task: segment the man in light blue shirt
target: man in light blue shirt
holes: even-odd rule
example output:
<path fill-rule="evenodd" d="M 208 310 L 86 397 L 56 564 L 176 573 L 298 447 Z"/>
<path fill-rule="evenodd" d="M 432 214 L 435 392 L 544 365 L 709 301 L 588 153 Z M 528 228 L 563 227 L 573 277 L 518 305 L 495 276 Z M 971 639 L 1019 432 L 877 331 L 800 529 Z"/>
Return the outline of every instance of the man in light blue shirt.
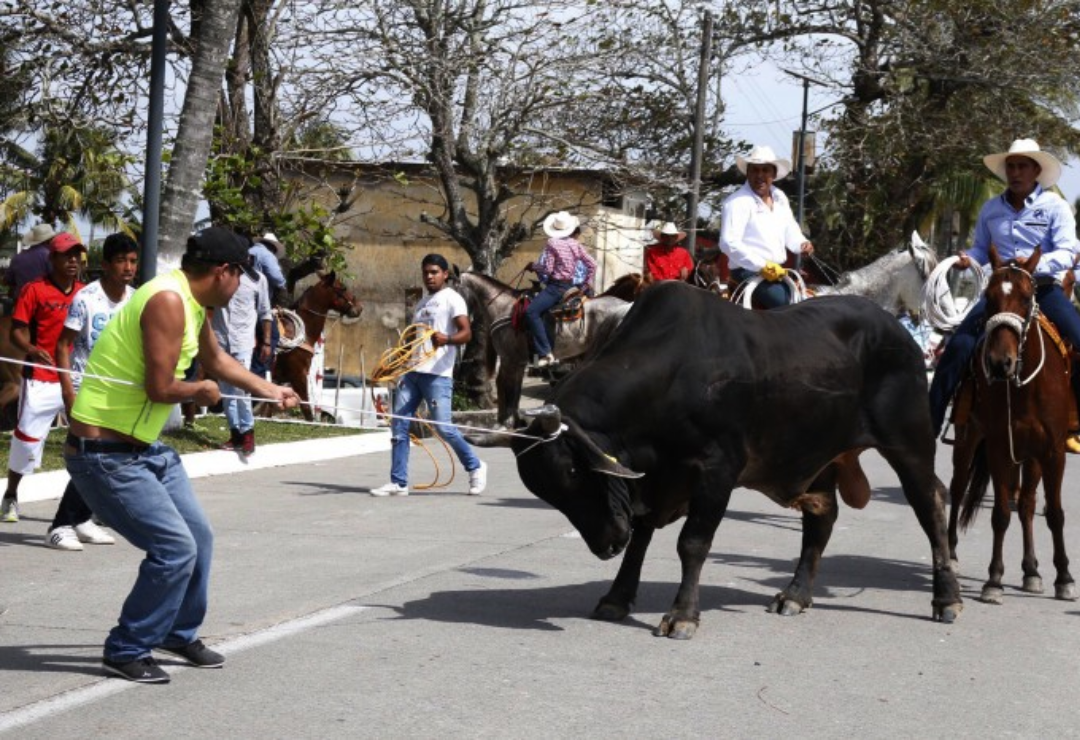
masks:
<path fill-rule="evenodd" d="M 272 315 L 266 277 L 256 271 L 257 280 L 252 280 L 247 274 L 241 275 L 239 287 L 227 305 L 213 311 L 211 325 L 219 346 L 246 368 L 250 366 L 256 343 L 256 329 L 259 333 L 261 360 L 267 362 L 270 355 L 270 336 Z M 221 394 L 234 397 L 222 399 L 225 416 L 230 428 L 230 440 L 222 445 L 223 449 L 237 451 L 246 456 L 255 452 L 254 420 L 250 395 L 240 388 L 221 381 Z"/>
<path fill-rule="evenodd" d="M 994 245 L 1001 260 L 1026 259 L 1038 247 L 1042 251 L 1034 276 L 1039 284 L 1035 295 L 1040 308 L 1074 347 L 1080 347 L 1080 316 L 1059 284 L 1065 272 L 1072 269 L 1080 250 L 1077 239 L 1075 219 L 1067 202 L 1059 195 L 1049 190 L 1061 176 L 1061 163 L 1050 153 L 1042 151 L 1033 139 L 1017 139 L 1006 152 L 984 157 L 985 165 L 1007 184 L 1006 192 L 986 202 L 979 215 L 972 246 L 966 253 L 961 252 L 954 269 L 987 264 L 990 245 Z M 972 308 L 956 330 L 938 364 L 930 390 L 931 413 L 935 434 L 940 434 L 949 402 L 960 382 L 966 366 L 984 329 L 986 304 L 982 297 Z"/>

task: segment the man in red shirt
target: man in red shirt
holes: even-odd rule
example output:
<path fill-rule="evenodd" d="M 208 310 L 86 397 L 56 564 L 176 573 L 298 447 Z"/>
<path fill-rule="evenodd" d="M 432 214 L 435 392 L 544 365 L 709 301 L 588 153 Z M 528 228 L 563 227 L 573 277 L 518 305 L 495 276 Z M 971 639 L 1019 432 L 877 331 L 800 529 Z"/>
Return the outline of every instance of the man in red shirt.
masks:
<path fill-rule="evenodd" d="M 82 286 L 78 278 L 84 246 L 70 233 L 61 233 L 50 241 L 49 274 L 25 285 L 18 297 L 12 316 L 11 341 L 15 348 L 26 353 L 26 361 L 54 367 L 56 348 L 73 297 Z M 18 422 L 12 437 L 9 459 L 8 484 L 0 505 L 0 521 L 12 523 L 19 520 L 17 490 L 22 478 L 40 466 L 42 449 L 53 420 L 64 407 L 60 382 L 56 371 L 45 367 L 26 367 L 21 390 Z"/>
<path fill-rule="evenodd" d="M 657 242 L 646 247 L 644 257 L 644 282 L 656 282 L 664 280 L 675 280 L 686 281 L 693 270 L 693 260 L 688 251 L 677 245 L 687 235 L 670 222 L 666 222 L 661 228 L 653 230 L 653 235 Z"/>

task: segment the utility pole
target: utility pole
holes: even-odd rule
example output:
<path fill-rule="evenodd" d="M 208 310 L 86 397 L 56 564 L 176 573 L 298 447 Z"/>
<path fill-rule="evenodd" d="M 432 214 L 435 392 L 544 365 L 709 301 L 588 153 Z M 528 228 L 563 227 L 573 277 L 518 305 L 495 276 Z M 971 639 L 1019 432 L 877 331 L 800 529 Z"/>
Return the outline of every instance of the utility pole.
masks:
<path fill-rule="evenodd" d="M 702 41 L 698 76 L 697 99 L 694 117 L 694 136 L 690 172 L 690 191 L 687 198 L 687 234 L 686 249 L 693 257 L 696 246 L 697 218 L 699 203 L 705 121 L 705 114 L 709 77 L 709 64 L 711 56 L 711 46 L 713 31 L 713 18 L 710 10 L 705 8 L 703 18 Z"/>
<path fill-rule="evenodd" d="M 148 116 L 147 147 L 144 184 L 144 206 L 142 218 L 142 247 L 138 275 L 140 283 L 144 283 L 156 276 L 158 257 L 158 235 L 160 214 L 164 103 L 167 39 L 169 16 L 169 0 L 154 0 L 151 65 Z"/>
<path fill-rule="evenodd" d="M 808 116 L 808 99 L 810 83 L 825 87 L 826 83 L 796 72 L 786 69 L 781 69 L 784 73 L 802 80 L 803 90 L 803 100 L 796 166 L 797 180 L 797 220 L 801 229 L 804 224 L 806 167 L 805 152 Z"/>

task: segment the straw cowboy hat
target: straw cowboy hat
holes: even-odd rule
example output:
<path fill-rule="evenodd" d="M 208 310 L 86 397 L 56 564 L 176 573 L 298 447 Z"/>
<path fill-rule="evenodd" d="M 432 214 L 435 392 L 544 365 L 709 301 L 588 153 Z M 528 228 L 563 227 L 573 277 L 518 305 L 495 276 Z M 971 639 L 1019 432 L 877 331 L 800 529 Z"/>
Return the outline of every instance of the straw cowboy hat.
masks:
<path fill-rule="evenodd" d="M 256 241 L 266 244 L 276 255 L 279 250 L 283 250 L 283 245 L 273 233 L 267 232 Z"/>
<path fill-rule="evenodd" d="M 755 146 L 746 157 L 737 156 L 736 161 L 738 169 L 745 175 L 747 171 L 747 165 L 752 164 L 770 164 L 774 166 L 777 172 L 775 179 L 779 180 L 787 176 L 791 170 L 791 162 L 785 159 L 778 158 L 769 146 Z"/>
<path fill-rule="evenodd" d="M 993 174 L 1003 181 L 1007 182 L 1005 162 L 1009 156 L 1024 156 L 1036 162 L 1042 169 L 1036 181 L 1044 188 L 1049 188 L 1056 184 L 1062 174 L 1062 166 L 1059 160 L 1051 154 L 1041 150 L 1038 143 L 1032 139 L 1018 139 L 1012 142 L 1008 152 L 991 154 L 984 157 L 983 161 Z"/>
<path fill-rule="evenodd" d="M 686 236 L 686 232 L 679 230 L 673 222 L 665 222 L 662 226 L 653 230 L 653 238 L 658 240 L 663 236 L 675 236 L 678 238 L 674 241 L 680 241 Z"/>
<path fill-rule="evenodd" d="M 21 239 L 26 246 L 32 246 L 49 241 L 57 235 L 50 224 L 39 223 L 26 232 Z"/>
<path fill-rule="evenodd" d="M 565 211 L 553 213 L 546 217 L 543 224 L 543 230 L 550 238 L 562 238 L 570 235 L 580 226 L 580 220 L 576 217 Z"/>

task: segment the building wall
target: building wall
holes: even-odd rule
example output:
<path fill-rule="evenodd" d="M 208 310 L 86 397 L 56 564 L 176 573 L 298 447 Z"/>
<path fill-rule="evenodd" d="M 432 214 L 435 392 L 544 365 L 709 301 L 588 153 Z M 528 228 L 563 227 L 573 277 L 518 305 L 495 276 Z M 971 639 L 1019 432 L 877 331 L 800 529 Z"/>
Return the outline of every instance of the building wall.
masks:
<path fill-rule="evenodd" d="M 404 174 L 356 166 L 336 172 L 312 185 L 307 195 L 333 210 L 343 193 L 350 191 L 351 206 L 336 219 L 336 237 L 349 246 L 347 261 L 350 286 L 365 306 L 360 321 L 346 325 L 340 322 L 327 326 L 326 366 L 347 374 L 371 374 L 383 352 L 397 343 L 401 331 L 410 323 L 413 304 L 422 294 L 420 263 L 424 255 L 436 251 L 464 271 L 472 265 L 469 256 L 432 226 L 422 222 L 423 214 L 440 215 L 443 209 L 436 182 L 415 171 Z M 600 291 L 622 274 L 640 270 L 644 240 L 644 198 L 627 198 L 628 209 L 603 205 L 603 183 L 600 174 L 576 171 L 535 173 L 522 176 L 515 189 L 528 195 L 508 202 L 506 209 L 508 219 L 538 221 L 551 210 L 569 210 L 583 219 L 582 241 L 598 261 L 596 286 Z M 538 227 L 534 237 L 522 245 L 500 266 L 495 277 L 511 285 L 528 287 L 532 274 L 522 270 L 541 254 L 545 237 Z"/>

